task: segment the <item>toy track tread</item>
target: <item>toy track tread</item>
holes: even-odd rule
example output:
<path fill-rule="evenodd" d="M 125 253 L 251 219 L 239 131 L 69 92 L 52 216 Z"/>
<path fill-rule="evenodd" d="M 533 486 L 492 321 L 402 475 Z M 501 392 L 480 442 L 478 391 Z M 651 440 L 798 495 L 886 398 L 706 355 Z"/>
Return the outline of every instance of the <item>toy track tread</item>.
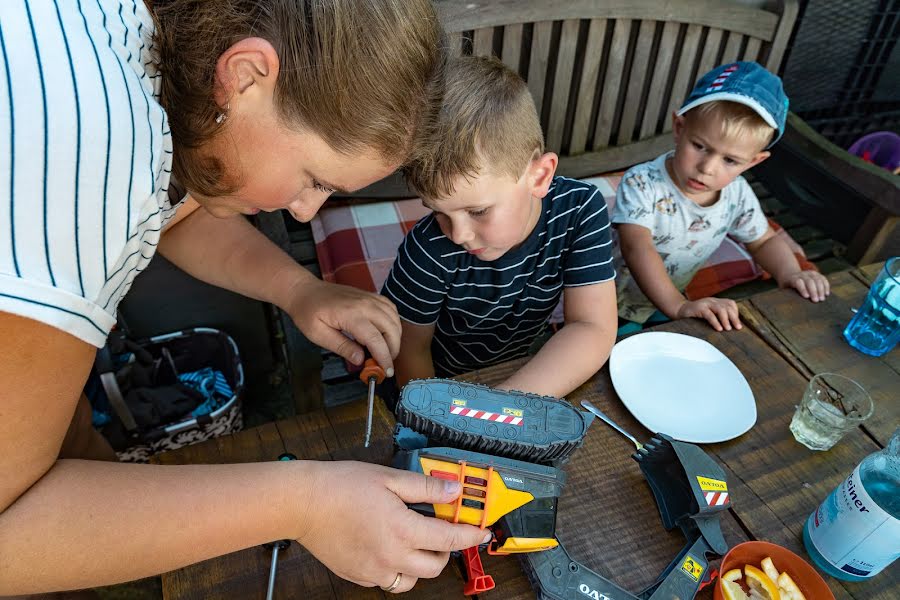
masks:
<path fill-rule="evenodd" d="M 532 394 L 494 390 L 482 385 L 448 380 L 432 379 L 412 381 L 405 387 L 396 408 L 397 420 L 404 425 L 428 437 L 432 444 L 444 445 L 531 462 L 554 464 L 564 462 L 582 443 L 588 423 L 582 413 L 565 400 Z M 450 413 L 456 406 L 497 416 L 519 414 L 521 425 L 489 421 L 485 417 L 475 418 Z"/>

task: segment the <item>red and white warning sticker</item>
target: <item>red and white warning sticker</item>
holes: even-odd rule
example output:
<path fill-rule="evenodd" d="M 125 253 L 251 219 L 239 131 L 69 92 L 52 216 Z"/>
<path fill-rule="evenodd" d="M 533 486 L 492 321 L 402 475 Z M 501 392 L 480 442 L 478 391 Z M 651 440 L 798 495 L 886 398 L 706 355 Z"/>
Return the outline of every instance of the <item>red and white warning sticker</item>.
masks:
<path fill-rule="evenodd" d="M 720 506 L 726 504 L 728 501 L 729 494 L 726 492 L 706 492 L 705 495 L 705 499 L 709 506 Z"/>
<path fill-rule="evenodd" d="M 509 424 L 513 425 L 522 426 L 524 419 L 520 416 L 499 414 L 491 412 L 468 408 L 461 406 L 451 406 L 450 409 L 451 414 L 457 415 L 505 424 Z"/>

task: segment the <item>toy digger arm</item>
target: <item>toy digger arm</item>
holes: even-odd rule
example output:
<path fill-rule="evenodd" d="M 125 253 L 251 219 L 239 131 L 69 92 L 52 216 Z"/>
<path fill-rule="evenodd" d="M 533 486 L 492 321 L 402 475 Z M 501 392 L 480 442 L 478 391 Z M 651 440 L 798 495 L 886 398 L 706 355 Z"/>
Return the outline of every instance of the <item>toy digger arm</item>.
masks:
<path fill-rule="evenodd" d="M 538 600 L 582 600 L 586 597 L 596 600 L 665 600 L 694 598 L 703 581 L 707 579 L 708 563 L 705 557 L 710 550 L 704 539 L 700 536 L 694 544 L 684 550 L 664 571 L 660 581 L 638 595 L 628 592 L 607 579 L 571 559 L 562 544 L 550 550 L 522 555 L 521 560 L 527 576 L 538 593 Z"/>

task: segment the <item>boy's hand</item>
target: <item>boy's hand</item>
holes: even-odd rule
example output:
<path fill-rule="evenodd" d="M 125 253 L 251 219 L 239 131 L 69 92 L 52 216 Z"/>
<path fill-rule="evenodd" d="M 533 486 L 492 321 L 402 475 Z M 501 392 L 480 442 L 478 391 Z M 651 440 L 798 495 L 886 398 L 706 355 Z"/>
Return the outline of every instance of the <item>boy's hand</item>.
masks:
<path fill-rule="evenodd" d="M 796 272 L 785 278 L 780 284 L 782 288 L 793 288 L 803 297 L 815 302 L 823 301 L 830 293 L 830 284 L 826 277 L 817 271 L 808 270 Z"/>
<path fill-rule="evenodd" d="M 677 319 L 691 317 L 704 319 L 708 321 L 716 331 L 730 330 L 742 328 L 739 317 L 739 313 L 737 305 L 733 300 L 708 297 L 693 301 L 686 301 L 679 309 L 676 315 Z"/>

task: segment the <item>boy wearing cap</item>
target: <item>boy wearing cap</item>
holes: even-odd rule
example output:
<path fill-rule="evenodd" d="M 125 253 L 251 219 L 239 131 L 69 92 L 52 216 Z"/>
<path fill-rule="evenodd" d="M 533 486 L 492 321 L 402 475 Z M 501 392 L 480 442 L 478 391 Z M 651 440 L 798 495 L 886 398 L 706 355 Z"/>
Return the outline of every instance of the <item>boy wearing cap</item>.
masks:
<path fill-rule="evenodd" d="M 779 78 L 753 62 L 739 62 L 717 67 L 702 77 L 683 106 L 673 116 L 674 151 L 627 170 L 618 189 L 612 222 L 617 226 L 619 243 L 617 291 L 619 318 L 643 324 L 658 310 L 671 319 L 691 317 L 705 319 L 717 330 L 741 329 L 737 306 L 733 300 L 710 297 L 688 301 L 682 291 L 727 235 L 745 244 L 755 261 L 773 276 L 781 287 L 789 287 L 814 302 L 822 301 L 830 293 L 828 280 L 816 271 L 802 271 L 790 247 L 769 226 L 754 192 L 741 174 L 769 157 L 768 150 L 783 133 L 789 103 Z"/>

